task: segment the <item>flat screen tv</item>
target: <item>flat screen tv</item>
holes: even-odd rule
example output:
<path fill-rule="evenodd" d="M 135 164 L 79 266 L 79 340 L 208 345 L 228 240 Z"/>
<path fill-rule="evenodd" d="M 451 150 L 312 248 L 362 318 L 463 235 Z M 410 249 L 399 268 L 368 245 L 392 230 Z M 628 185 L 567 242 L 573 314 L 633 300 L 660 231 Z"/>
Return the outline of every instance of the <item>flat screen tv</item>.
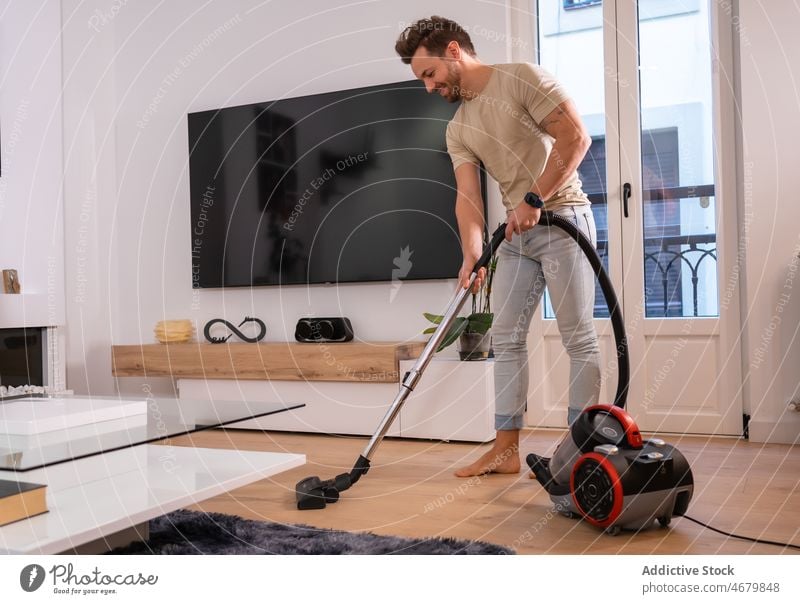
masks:
<path fill-rule="evenodd" d="M 188 115 L 193 287 L 225 287 L 435 279 L 456 277 L 462 259 L 455 213 L 455 184 L 451 161 L 446 151 L 445 130 L 457 107 L 425 92 L 420 82 L 410 81 L 193 113 Z"/>

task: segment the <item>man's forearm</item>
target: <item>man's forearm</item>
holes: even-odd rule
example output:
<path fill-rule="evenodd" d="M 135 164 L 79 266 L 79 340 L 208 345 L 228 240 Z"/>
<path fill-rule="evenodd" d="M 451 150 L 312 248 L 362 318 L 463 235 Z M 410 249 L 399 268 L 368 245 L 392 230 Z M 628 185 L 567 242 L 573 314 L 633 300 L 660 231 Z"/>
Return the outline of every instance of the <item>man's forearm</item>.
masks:
<path fill-rule="evenodd" d="M 456 202 L 456 216 L 459 228 L 464 258 L 478 258 L 482 251 L 485 219 L 480 196 L 476 199 L 471 199 L 464 195 L 458 194 Z"/>
<path fill-rule="evenodd" d="M 590 140 L 577 138 L 570 140 L 556 140 L 552 148 L 544 169 L 541 175 L 533 184 L 533 192 L 537 193 L 541 199 L 546 201 L 555 195 L 566 183 L 580 164 L 589 148 Z"/>

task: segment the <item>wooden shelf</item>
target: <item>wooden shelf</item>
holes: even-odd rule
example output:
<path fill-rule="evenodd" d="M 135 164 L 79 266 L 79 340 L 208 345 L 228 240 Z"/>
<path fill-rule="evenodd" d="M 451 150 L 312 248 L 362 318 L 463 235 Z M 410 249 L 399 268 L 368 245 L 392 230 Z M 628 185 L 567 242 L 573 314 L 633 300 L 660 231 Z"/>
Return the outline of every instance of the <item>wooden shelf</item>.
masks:
<path fill-rule="evenodd" d="M 117 377 L 160 377 L 254 380 L 323 381 L 390 383 L 399 383 L 399 361 L 419 357 L 426 342 L 379 342 L 317 343 L 275 342 L 252 344 L 245 343 L 217 344 L 191 342 L 180 344 L 117 345 L 112 347 L 112 374 Z"/>

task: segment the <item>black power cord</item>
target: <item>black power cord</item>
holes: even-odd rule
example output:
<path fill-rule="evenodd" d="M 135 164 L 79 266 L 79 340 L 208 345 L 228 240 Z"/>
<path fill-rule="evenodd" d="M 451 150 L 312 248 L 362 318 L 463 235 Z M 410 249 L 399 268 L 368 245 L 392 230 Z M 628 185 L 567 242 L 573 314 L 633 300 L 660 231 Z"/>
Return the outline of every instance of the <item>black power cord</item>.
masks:
<path fill-rule="evenodd" d="M 720 530 L 689 516 L 683 515 L 682 517 L 712 531 L 730 537 L 762 544 L 774 545 L 780 547 L 791 548 L 800 550 L 800 545 L 791 544 L 773 541 L 738 535 Z"/>

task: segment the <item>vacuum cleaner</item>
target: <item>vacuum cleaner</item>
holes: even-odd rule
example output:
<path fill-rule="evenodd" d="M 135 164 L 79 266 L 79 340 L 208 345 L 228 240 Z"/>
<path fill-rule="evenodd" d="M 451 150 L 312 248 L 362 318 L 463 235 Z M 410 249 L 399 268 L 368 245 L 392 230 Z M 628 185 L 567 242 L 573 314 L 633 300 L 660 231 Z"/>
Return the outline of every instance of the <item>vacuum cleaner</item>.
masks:
<path fill-rule="evenodd" d="M 610 315 L 616 346 L 618 377 L 617 390 L 612 405 L 600 404 L 586 407 L 574 422 L 551 458 L 530 454 L 525 458 L 536 478 L 549 494 L 556 510 L 567 517 L 579 517 L 615 536 L 623 529 L 639 530 L 651 527 L 657 521 L 661 526 L 668 527 L 673 517 L 685 514 L 693 494 L 693 476 L 686 458 L 674 447 L 657 438 L 644 440 L 634 420 L 625 410 L 630 377 L 627 341 L 621 309 L 612 284 L 592 243 L 569 221 L 558 215 L 544 212 L 540 223 L 561 228 L 576 240 L 598 278 Z"/>
<path fill-rule="evenodd" d="M 573 223 L 559 215 L 543 210 L 538 224 L 562 229 L 577 242 L 598 278 L 609 310 L 615 339 L 619 380 L 613 405 L 593 405 L 583 410 L 551 458 L 531 454 L 525 459 L 537 479 L 549 494 L 556 510 L 569 517 L 580 517 L 612 534 L 617 534 L 623 529 L 639 530 L 653 525 L 656 520 L 667 527 L 672 517 L 684 515 L 693 494 L 693 478 L 688 462 L 678 450 L 659 439 L 644 440 L 631 416 L 624 410 L 629 386 L 629 366 L 627 344 L 621 310 L 611 282 L 593 245 Z M 473 269 L 466 288 L 458 287 L 439 325 L 411 370 L 405 374 L 395 399 L 351 471 L 327 480 L 315 476 L 302 479 L 296 486 L 297 507 L 301 510 L 321 509 L 338 500 L 341 492 L 351 488 L 369 469 L 372 458 L 408 396 L 414 389 L 468 297 L 480 269 L 486 267 L 505 237 L 506 223 L 496 229 Z"/>

